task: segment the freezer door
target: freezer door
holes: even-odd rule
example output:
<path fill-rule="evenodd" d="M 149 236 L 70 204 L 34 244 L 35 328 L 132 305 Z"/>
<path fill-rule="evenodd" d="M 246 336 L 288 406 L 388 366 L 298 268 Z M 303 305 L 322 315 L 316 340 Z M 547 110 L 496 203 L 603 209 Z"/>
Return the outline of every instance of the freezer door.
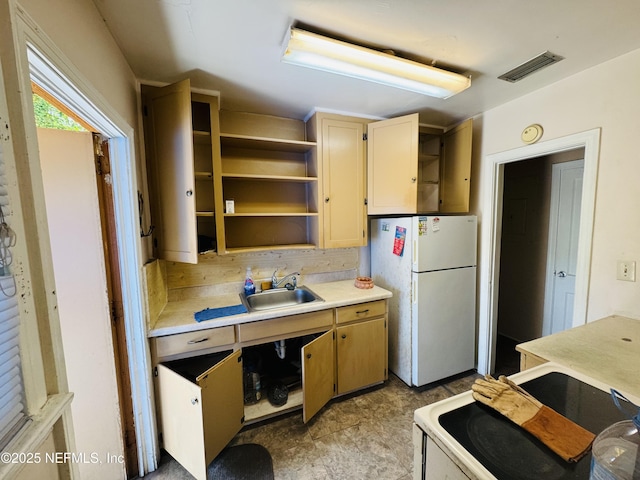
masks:
<path fill-rule="evenodd" d="M 420 216 L 412 218 L 412 247 L 413 259 L 412 270 L 416 272 L 422 272 L 464 267 L 476 265 L 477 237 L 477 216 Z"/>
<path fill-rule="evenodd" d="M 412 312 L 412 384 L 420 386 L 475 368 L 475 301 L 476 267 L 449 270 L 412 274 L 413 291 Z"/>

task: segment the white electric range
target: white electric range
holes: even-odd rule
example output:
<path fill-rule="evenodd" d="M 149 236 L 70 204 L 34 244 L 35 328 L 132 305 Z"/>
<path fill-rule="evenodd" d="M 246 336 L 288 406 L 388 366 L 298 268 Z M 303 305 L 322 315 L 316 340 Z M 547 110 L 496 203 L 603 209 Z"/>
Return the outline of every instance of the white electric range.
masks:
<path fill-rule="evenodd" d="M 519 480 L 540 479 L 549 480 L 588 479 L 591 460 L 590 453 L 576 463 L 567 463 L 529 434 L 492 409 L 476 402 L 469 391 L 419 409 L 414 412 L 414 480 L 480 480 L 489 479 L 506 480 L 515 479 Z M 560 365 L 550 362 L 509 377 L 543 403 L 597 435 L 608 426 L 627 417 L 615 407 L 611 398 L 609 385 Z M 638 404 L 638 399 L 622 391 L 629 400 Z"/>

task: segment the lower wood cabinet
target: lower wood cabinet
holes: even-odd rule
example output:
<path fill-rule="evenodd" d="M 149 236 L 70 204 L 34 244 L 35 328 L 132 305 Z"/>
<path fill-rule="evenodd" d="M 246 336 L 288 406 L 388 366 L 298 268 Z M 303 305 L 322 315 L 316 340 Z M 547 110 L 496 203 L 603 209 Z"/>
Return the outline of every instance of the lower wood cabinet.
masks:
<path fill-rule="evenodd" d="M 241 351 L 216 353 L 157 364 L 157 391 L 158 410 L 164 449 L 198 480 L 207 480 L 206 467 L 241 429 L 244 421 L 244 412 Z"/>
<path fill-rule="evenodd" d="M 232 336 L 226 326 L 197 332 L 152 339 L 157 375 L 156 389 L 158 417 L 164 449 L 198 480 L 205 480 L 207 467 L 244 425 L 302 407 L 303 421 L 307 422 L 334 397 L 382 382 L 387 378 L 387 312 L 386 299 L 355 305 L 237 325 Z M 285 342 L 280 358 L 295 366 L 291 386 L 286 404 L 275 407 L 269 402 L 267 387 L 275 376 L 261 371 L 262 397 L 258 402 L 245 405 L 244 374 L 256 363 L 255 355 L 265 355 L 262 363 L 267 364 L 275 357 L 281 339 Z M 203 350 L 194 350 L 194 345 L 201 345 Z"/>
<path fill-rule="evenodd" d="M 307 423 L 335 395 L 335 388 L 334 373 L 335 367 L 334 344 L 334 331 L 329 331 L 309 343 L 302 348 L 302 374 L 303 396 L 303 422 Z"/>
<path fill-rule="evenodd" d="M 339 326 L 336 330 L 337 343 L 336 347 L 337 353 L 337 393 L 342 394 L 357 390 L 383 381 L 387 378 L 386 343 L 386 317 L 379 318 L 358 323 Z"/>

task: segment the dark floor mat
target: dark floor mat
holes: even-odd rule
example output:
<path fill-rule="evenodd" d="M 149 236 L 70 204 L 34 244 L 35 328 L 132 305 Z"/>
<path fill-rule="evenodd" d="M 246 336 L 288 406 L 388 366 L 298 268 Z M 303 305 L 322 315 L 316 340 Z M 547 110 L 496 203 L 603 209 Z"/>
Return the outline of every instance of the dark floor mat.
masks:
<path fill-rule="evenodd" d="M 254 444 L 243 444 L 224 449 L 209 466 L 207 470 L 207 480 L 273 480 L 274 478 L 272 459 L 267 449 L 260 445 Z"/>

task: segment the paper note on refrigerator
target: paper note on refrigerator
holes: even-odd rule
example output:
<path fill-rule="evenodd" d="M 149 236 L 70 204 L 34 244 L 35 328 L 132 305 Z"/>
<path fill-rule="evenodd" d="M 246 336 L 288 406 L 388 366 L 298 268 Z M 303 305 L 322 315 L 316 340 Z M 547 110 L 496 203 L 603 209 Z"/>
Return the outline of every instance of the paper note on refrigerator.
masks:
<path fill-rule="evenodd" d="M 418 235 L 419 237 L 423 236 L 427 234 L 428 225 L 427 221 L 427 217 L 419 217 L 418 220 Z"/>
<path fill-rule="evenodd" d="M 393 253 L 398 256 L 402 256 L 403 254 L 406 236 L 406 228 L 398 226 L 396 226 L 396 230 L 393 248 Z"/>

